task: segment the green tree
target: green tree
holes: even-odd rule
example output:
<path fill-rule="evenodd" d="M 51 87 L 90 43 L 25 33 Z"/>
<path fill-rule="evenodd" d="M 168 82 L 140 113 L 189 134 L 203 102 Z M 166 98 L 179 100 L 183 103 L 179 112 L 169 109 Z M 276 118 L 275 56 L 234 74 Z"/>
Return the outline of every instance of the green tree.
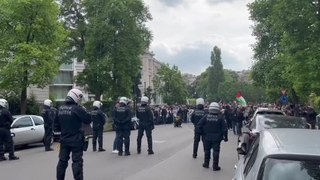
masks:
<path fill-rule="evenodd" d="M 26 114 L 27 98 L 27 88 L 31 85 L 35 85 L 39 87 L 43 87 L 50 83 L 59 70 L 59 67 L 62 62 L 59 56 L 64 44 L 66 33 L 58 19 L 59 12 L 59 8 L 57 4 L 54 0 L 2 0 L 0 3 L 0 64 L 1 67 L 0 72 L 0 86 L 4 89 L 13 89 L 19 92 L 21 101 L 21 113 Z"/>
<path fill-rule="evenodd" d="M 88 88 L 89 92 L 94 93 L 96 98 L 99 98 L 101 94 L 105 94 L 114 99 L 120 96 L 131 96 L 133 93 L 133 86 L 136 80 L 139 76 L 141 63 L 140 56 L 148 47 L 152 38 L 151 33 L 145 25 L 147 21 L 151 20 L 151 15 L 142 0 L 86 0 L 86 5 L 88 24 L 85 45 L 86 69 L 78 77 L 78 83 Z"/>
<path fill-rule="evenodd" d="M 218 101 L 219 99 L 219 97 L 217 95 L 220 83 L 221 83 L 224 81 L 224 77 L 223 66 L 221 60 L 221 49 L 216 46 L 213 49 L 212 53 L 211 51 L 211 67 L 209 67 L 208 72 L 208 83 L 207 90 L 208 100 L 213 101 Z"/>
<path fill-rule="evenodd" d="M 69 61 L 75 58 L 79 61 L 83 61 L 85 57 L 85 40 L 87 28 L 87 25 L 85 15 L 86 14 L 85 9 L 84 0 L 59 0 L 60 6 L 60 16 L 63 22 L 64 26 L 65 29 L 69 32 L 68 39 L 68 45 L 66 48 L 66 50 L 64 58 L 68 61 Z"/>
<path fill-rule="evenodd" d="M 315 92 L 319 92 L 320 88 L 319 79 L 320 79 L 319 64 L 320 53 L 318 48 L 320 43 L 320 11 L 319 13 L 320 5 L 319 0 L 302 1 L 296 0 L 273 0 L 265 1 L 257 0 L 249 4 L 251 18 L 254 22 L 253 33 L 256 36 L 257 42 L 254 47 L 254 53 L 255 63 L 253 67 L 252 76 L 255 83 L 265 88 L 270 92 L 280 92 L 280 89 L 287 89 L 293 102 L 306 102 L 310 93 Z"/>
<path fill-rule="evenodd" d="M 162 64 L 156 77 L 154 81 L 155 88 L 159 94 L 163 97 L 163 101 L 168 104 L 170 105 L 178 103 L 179 104 L 185 104 L 186 102 L 187 93 L 186 84 L 183 79 L 180 71 L 179 71 L 177 66 L 173 66 L 172 68 L 167 64 Z"/>

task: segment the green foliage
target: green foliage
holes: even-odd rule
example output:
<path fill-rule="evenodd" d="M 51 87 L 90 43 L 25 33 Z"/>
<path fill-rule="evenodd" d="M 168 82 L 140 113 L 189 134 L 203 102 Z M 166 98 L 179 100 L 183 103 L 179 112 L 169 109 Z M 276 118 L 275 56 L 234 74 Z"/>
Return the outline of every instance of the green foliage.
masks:
<path fill-rule="evenodd" d="M 0 3 L 0 64 L 1 67 L 0 72 L 0 86 L 4 89 L 17 91 L 21 93 L 21 113 L 25 113 L 26 109 L 26 89 L 31 85 L 35 85 L 39 87 L 43 87 L 50 83 L 51 81 L 57 73 L 60 65 L 62 63 L 59 57 L 66 37 L 66 33 L 58 20 L 58 16 L 59 12 L 57 3 L 53 0 L 2 0 Z"/>
<path fill-rule="evenodd" d="M 86 0 L 85 4 L 88 22 L 85 41 L 85 46 L 86 68 L 77 78 L 79 84 L 87 87 L 90 92 L 95 94 L 97 99 L 102 94 L 106 94 L 114 99 L 120 96 L 131 96 L 133 93 L 133 86 L 136 85 L 136 80 L 139 76 L 141 63 L 139 57 L 148 47 L 152 38 L 151 33 L 145 25 L 147 21 L 151 20 L 151 16 L 147 8 L 141 0 Z"/>
<path fill-rule="evenodd" d="M 163 98 L 164 102 L 170 105 L 175 104 L 185 104 L 187 95 L 186 84 L 183 79 L 180 71 L 179 71 L 177 66 L 173 66 L 172 68 L 167 64 L 162 64 L 160 68 L 154 81 L 155 89 L 156 92 L 160 94 Z"/>
<path fill-rule="evenodd" d="M 208 70 L 208 75 L 207 94 L 207 99 L 210 101 L 217 101 L 219 100 L 218 93 L 219 85 L 224 81 L 224 77 L 223 66 L 221 60 L 221 49 L 216 46 L 213 49 L 212 53 L 211 51 L 211 61 L 212 67 L 209 67 Z"/>
<path fill-rule="evenodd" d="M 255 63 L 252 69 L 252 75 L 253 79 L 257 85 L 264 87 L 269 91 L 273 91 L 277 90 L 279 93 L 281 89 L 286 89 L 290 92 L 292 101 L 296 103 L 299 101 L 304 102 L 308 102 L 308 97 L 311 92 L 320 92 L 320 68 L 319 64 L 320 54 L 319 48 L 320 42 L 320 2 L 315 0 L 308 1 L 292 0 L 271 0 L 267 1 L 257 0 L 249 4 L 249 9 L 251 14 L 251 18 L 254 22 L 253 33 L 256 36 L 257 42 L 254 47 L 255 59 Z"/>

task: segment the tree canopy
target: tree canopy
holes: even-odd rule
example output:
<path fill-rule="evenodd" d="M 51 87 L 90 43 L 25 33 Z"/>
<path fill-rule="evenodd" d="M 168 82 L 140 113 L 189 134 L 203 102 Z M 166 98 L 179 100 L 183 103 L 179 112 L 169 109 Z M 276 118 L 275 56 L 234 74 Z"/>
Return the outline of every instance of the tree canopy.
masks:
<path fill-rule="evenodd" d="M 2 0 L 0 3 L 0 45 L 0 84 L 1 88 L 14 91 L 20 93 L 21 107 L 21 112 L 23 115 L 26 111 L 27 97 L 27 88 L 32 85 L 40 87 L 43 87 L 50 83 L 57 73 L 62 62 L 60 57 L 61 51 L 64 47 L 65 38 L 67 34 L 62 25 L 58 20 L 59 10 L 58 4 L 53 0 Z"/>

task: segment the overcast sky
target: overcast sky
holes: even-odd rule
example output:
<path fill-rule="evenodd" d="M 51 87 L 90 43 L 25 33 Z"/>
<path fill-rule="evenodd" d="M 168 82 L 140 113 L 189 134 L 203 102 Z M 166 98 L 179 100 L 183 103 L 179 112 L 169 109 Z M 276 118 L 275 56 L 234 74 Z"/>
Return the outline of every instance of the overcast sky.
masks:
<path fill-rule="evenodd" d="M 240 70 L 251 68 L 253 54 L 251 46 L 255 41 L 250 28 L 252 23 L 249 19 L 249 13 L 246 5 L 253 0 L 144 0 L 152 15 L 153 20 L 147 24 L 153 34 L 153 40 L 150 50 L 154 52 L 156 57 L 159 61 L 177 65 L 182 72 L 198 75 L 206 69 L 210 64 L 210 53 L 215 45 L 222 49 L 222 62 L 225 69 Z"/>

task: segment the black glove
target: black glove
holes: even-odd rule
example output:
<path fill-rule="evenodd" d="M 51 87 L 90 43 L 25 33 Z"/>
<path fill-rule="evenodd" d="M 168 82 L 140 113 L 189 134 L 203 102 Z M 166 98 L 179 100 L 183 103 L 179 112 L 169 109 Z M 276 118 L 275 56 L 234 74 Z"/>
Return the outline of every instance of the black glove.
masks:
<path fill-rule="evenodd" d="M 228 137 L 224 137 L 224 142 L 228 142 Z"/>
<path fill-rule="evenodd" d="M 152 125 L 151 128 L 152 131 L 154 129 L 154 125 Z"/>

